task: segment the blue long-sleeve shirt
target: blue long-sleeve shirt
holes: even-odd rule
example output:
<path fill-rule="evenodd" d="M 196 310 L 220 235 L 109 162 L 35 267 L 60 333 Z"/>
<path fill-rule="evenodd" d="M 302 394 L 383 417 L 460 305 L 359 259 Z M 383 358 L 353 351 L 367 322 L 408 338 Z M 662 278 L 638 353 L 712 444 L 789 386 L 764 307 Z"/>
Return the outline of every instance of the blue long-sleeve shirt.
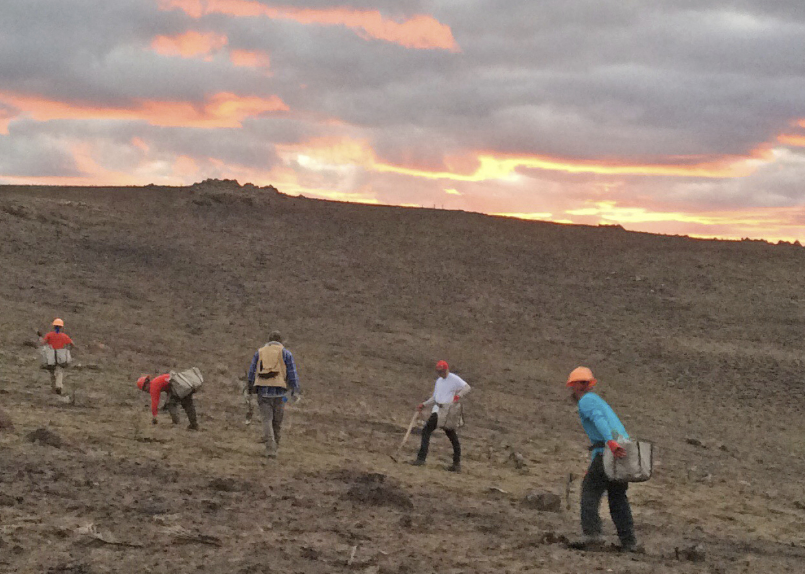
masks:
<path fill-rule="evenodd" d="M 269 397 L 275 397 L 287 395 L 287 390 L 290 389 L 292 394 L 300 394 L 300 389 L 297 371 L 293 357 L 291 352 L 283 347 L 282 357 L 286 367 L 286 378 L 287 388 L 272 386 L 258 386 L 257 391 L 258 396 Z M 254 385 L 257 367 L 259 360 L 259 349 L 254 355 L 248 373 L 248 389 L 249 393 L 253 392 Z"/>
<path fill-rule="evenodd" d="M 630 438 L 619 418 L 605 400 L 593 392 L 587 392 L 578 402 L 578 410 L 582 425 L 592 444 L 599 443 L 605 443 L 610 440 L 614 440 L 614 434 L 616 433 L 625 439 Z M 592 448 L 592 456 L 603 453 L 603 447 Z"/>

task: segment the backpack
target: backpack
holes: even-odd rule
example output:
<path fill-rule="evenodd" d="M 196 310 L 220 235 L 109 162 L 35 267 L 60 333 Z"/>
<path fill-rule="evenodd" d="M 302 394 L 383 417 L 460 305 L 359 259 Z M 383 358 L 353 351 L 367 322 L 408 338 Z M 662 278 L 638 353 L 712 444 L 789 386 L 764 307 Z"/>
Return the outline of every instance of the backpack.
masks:
<path fill-rule="evenodd" d="M 203 377 L 200 371 L 196 366 L 188 370 L 180 372 L 170 371 L 171 391 L 180 398 L 184 398 L 200 389 L 203 384 Z"/>

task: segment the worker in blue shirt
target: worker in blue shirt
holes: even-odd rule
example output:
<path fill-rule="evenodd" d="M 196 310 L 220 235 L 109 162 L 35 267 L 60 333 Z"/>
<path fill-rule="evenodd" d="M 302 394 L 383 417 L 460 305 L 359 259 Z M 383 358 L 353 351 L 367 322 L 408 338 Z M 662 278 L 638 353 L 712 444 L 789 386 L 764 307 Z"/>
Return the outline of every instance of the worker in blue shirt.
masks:
<path fill-rule="evenodd" d="M 293 356 L 282 344 L 282 336 L 277 330 L 270 333 L 268 343 L 259 349 L 254 355 L 248 373 L 248 392 L 257 394 L 258 407 L 261 413 L 267 454 L 268 459 L 276 459 L 281 433 L 281 427 L 284 415 L 284 408 L 289 390 L 292 397 L 297 397 L 300 393 L 299 381 Z"/>
<path fill-rule="evenodd" d="M 622 551 L 633 551 L 637 548 L 630 505 L 626 494 L 628 483 L 610 481 L 604 472 L 603 457 L 604 448 L 609 448 L 617 459 L 626 457 L 626 450 L 617 442 L 618 438 L 625 440 L 629 437 L 623 425 L 611 407 L 599 396 L 590 390 L 598 383 L 589 367 L 578 367 L 571 372 L 566 384 L 571 390 L 573 400 L 577 403 L 581 423 L 591 442 L 592 461 L 582 483 L 581 502 L 581 521 L 584 537 L 580 541 L 572 543 L 571 547 L 579 549 L 600 548 L 603 544 L 601 519 L 599 513 L 600 502 L 604 492 L 608 494 L 610 514 L 616 527 Z"/>

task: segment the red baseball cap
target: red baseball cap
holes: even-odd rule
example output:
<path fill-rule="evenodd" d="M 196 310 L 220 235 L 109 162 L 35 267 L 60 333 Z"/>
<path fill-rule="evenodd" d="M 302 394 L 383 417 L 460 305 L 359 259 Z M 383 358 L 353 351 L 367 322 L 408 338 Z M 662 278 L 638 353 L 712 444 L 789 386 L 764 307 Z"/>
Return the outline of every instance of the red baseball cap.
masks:
<path fill-rule="evenodd" d="M 447 362 L 443 360 L 441 360 L 437 362 L 436 367 L 437 370 L 449 370 L 449 367 Z"/>

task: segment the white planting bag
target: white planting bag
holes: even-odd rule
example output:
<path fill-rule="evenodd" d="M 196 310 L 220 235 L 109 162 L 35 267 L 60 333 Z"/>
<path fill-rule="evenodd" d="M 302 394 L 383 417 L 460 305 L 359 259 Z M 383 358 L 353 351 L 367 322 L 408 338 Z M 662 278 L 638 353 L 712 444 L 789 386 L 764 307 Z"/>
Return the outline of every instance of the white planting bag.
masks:
<path fill-rule="evenodd" d="M 653 443 L 646 441 L 623 440 L 618 442 L 627 452 L 626 458 L 616 459 L 610 448 L 604 448 L 603 459 L 604 471 L 609 480 L 617 482 L 643 482 L 650 479 L 653 471 L 653 460 L 654 450 Z"/>
<path fill-rule="evenodd" d="M 51 367 L 55 367 L 57 363 L 56 360 L 56 351 L 49 345 L 42 345 L 40 348 L 40 352 L 41 366 L 44 368 Z"/>
<path fill-rule="evenodd" d="M 172 392 L 180 398 L 184 398 L 190 394 L 200 389 L 203 384 L 203 377 L 200 371 L 196 366 L 190 369 L 182 372 L 170 372 Z"/>
<path fill-rule="evenodd" d="M 55 350 L 56 364 L 60 366 L 67 366 L 71 363 L 72 359 L 70 349 L 66 348 Z"/>

